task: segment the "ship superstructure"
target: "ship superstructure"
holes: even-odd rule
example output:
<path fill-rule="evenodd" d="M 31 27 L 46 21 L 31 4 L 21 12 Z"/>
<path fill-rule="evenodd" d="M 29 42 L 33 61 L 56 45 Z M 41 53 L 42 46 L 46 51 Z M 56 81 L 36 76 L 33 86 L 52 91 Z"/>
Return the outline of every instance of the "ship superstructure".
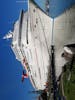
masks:
<path fill-rule="evenodd" d="M 13 32 L 9 32 L 9 34 L 5 37 L 7 38 L 11 38 L 12 36 L 12 42 L 11 47 L 16 57 L 16 59 L 22 63 L 23 67 L 26 71 L 31 81 L 31 82 L 35 89 L 39 90 L 43 90 L 46 88 L 46 84 L 48 80 L 48 70 L 50 69 L 51 65 L 51 45 L 54 45 L 55 53 L 55 64 L 56 78 L 58 78 L 62 71 L 62 67 L 67 61 L 62 55 L 65 49 L 64 48 L 66 45 L 71 44 L 75 44 L 75 21 L 74 23 L 75 16 L 74 11 L 75 13 L 75 6 L 67 10 L 61 15 L 54 19 L 53 17 L 53 19 L 48 16 L 48 11 L 49 6 L 50 5 L 46 4 L 46 12 L 39 8 L 39 6 L 43 6 L 41 5 L 37 6 L 37 2 L 35 5 L 34 3 L 30 1 L 29 4 L 28 11 L 24 11 L 22 10 L 20 14 L 19 20 L 16 21 L 14 25 L 14 29 Z M 52 39 L 52 33 L 54 34 L 53 37 L 53 42 Z M 37 0 L 33 0 L 35 1 Z M 48 0 L 47 2 L 49 2 Z"/>
<path fill-rule="evenodd" d="M 21 62 L 29 77 L 31 81 L 31 82 L 35 89 L 41 90 L 45 89 L 46 84 L 48 75 L 48 69 L 50 66 L 49 48 L 47 42 L 48 42 L 47 38 L 49 34 L 50 29 L 48 28 L 50 25 L 50 23 L 45 25 L 46 22 L 44 22 L 44 26 L 43 24 L 41 28 L 41 26 L 42 22 L 40 22 L 41 18 L 39 18 L 40 16 L 39 14 L 41 14 L 41 16 L 43 19 L 44 20 L 48 22 L 49 22 L 50 18 L 47 16 L 38 8 L 38 13 L 36 11 L 37 8 L 36 7 L 32 2 L 30 2 L 30 6 L 29 11 L 24 12 L 23 9 L 20 14 L 19 20 L 15 22 L 14 27 L 14 29 L 12 33 L 12 42 L 11 47 L 15 55 L 17 60 Z M 43 35 L 44 29 L 45 26 L 46 30 L 45 32 L 49 33 L 48 34 L 44 33 Z M 9 36 L 11 34 L 10 32 Z M 46 18 L 47 20 L 44 19 Z M 43 27 L 43 31 L 42 29 Z"/>

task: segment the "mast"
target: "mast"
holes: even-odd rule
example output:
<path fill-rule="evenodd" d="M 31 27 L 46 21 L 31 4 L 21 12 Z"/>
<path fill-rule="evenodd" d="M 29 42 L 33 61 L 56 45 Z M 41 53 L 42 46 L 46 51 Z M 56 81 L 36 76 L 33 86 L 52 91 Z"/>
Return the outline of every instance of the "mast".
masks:
<path fill-rule="evenodd" d="M 29 26 L 29 0 L 28 1 L 28 8 L 27 19 L 27 31 L 26 35 L 27 39 L 27 45 L 28 43 L 28 38 Z"/>
<path fill-rule="evenodd" d="M 53 95 L 53 100 L 59 100 L 58 89 L 56 78 L 55 65 L 55 56 L 54 43 L 54 19 L 53 17 L 52 24 L 52 30 L 51 43 L 51 75 L 52 81 Z"/>

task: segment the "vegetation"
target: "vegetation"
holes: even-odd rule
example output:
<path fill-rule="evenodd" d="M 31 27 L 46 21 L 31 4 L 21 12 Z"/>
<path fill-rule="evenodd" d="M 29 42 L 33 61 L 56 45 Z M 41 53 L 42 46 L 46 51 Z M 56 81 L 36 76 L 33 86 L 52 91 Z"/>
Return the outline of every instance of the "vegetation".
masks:
<path fill-rule="evenodd" d="M 72 70 L 70 70 L 70 65 L 67 65 L 66 68 L 65 72 L 63 72 L 63 83 L 64 93 L 66 100 L 75 100 L 75 65 L 74 63 Z"/>

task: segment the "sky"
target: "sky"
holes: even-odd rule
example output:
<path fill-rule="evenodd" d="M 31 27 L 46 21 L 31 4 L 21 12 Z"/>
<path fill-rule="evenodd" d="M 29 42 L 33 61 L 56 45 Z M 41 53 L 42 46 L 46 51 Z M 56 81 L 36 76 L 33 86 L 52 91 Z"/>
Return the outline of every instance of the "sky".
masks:
<path fill-rule="evenodd" d="M 29 80 L 30 79 L 26 79 L 23 84 L 21 81 L 21 77 L 23 68 L 22 67 L 21 63 L 17 61 L 13 52 L 11 49 L 10 44 L 11 46 L 11 40 L 3 40 L 2 37 L 7 33 L 8 33 L 9 30 L 13 30 L 13 24 L 19 17 L 19 16 L 21 9 L 22 9 L 26 10 L 27 8 L 27 7 L 26 3 L 20 3 L 16 0 L 0 0 L 0 100 L 33 100 L 35 99 L 35 95 L 31 94 L 29 94 L 29 90 L 30 91 L 34 90 Z"/>
<path fill-rule="evenodd" d="M 51 18 L 55 18 L 61 15 L 65 10 L 70 8 L 74 3 L 75 5 L 75 0 L 49 0 L 50 1 L 49 4 L 49 14 L 48 14 Z M 44 12 L 47 12 L 47 8 L 46 3 L 48 0 L 38 0 L 34 0 Z"/>

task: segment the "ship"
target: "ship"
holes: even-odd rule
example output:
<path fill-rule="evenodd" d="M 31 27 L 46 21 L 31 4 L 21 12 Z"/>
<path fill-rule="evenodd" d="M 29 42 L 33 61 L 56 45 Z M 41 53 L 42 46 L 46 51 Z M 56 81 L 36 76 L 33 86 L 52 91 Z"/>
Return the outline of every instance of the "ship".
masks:
<path fill-rule="evenodd" d="M 28 9 L 27 11 L 21 10 L 19 18 L 15 23 L 13 27 L 14 27 L 13 31 L 11 33 L 11 31 L 3 37 L 6 39 L 11 38 L 12 40 L 11 47 L 14 53 L 17 60 L 21 62 L 22 65 L 24 70 L 26 70 L 26 74 L 27 74 L 35 90 L 45 90 L 47 87 L 48 79 L 48 75 L 50 71 L 52 74 L 53 82 L 55 82 L 57 81 L 62 72 L 62 67 L 71 59 L 73 54 L 74 54 L 73 50 L 75 48 L 75 9 L 75 0 L 73 2 L 67 3 L 69 4 L 64 6 L 62 10 L 59 10 L 56 14 L 57 8 L 57 4 L 59 1 L 56 3 L 56 6 L 52 6 L 51 8 L 52 1 L 51 3 L 50 0 L 28 0 Z M 53 11 L 52 13 L 51 9 L 53 9 Z M 74 48 L 72 49 L 69 48 Z M 54 69 L 53 67 L 54 65 Z M 62 2 L 61 3 L 62 5 Z M 55 81 L 54 80 L 55 78 Z"/>

